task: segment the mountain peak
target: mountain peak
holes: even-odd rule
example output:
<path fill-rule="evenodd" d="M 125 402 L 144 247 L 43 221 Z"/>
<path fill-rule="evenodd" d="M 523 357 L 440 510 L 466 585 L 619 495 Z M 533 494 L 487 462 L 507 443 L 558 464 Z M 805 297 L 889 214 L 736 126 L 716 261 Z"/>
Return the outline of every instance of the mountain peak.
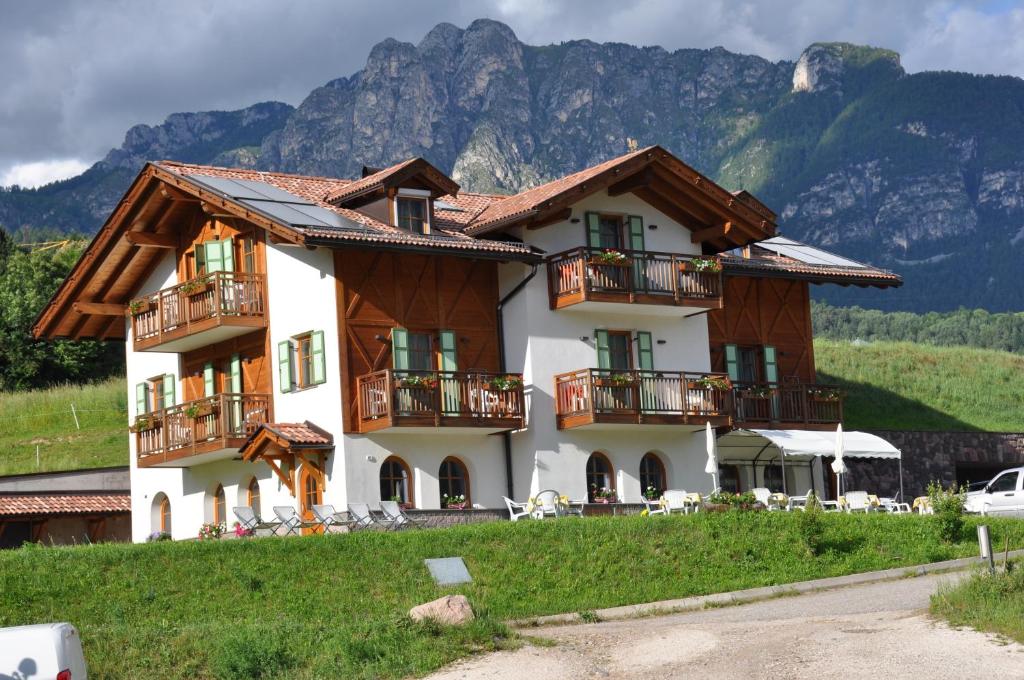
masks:
<path fill-rule="evenodd" d="M 795 66 L 793 76 L 793 92 L 832 92 L 841 96 L 843 92 L 843 84 L 849 72 L 870 67 L 875 67 L 899 76 L 904 75 L 899 54 L 891 50 L 840 42 L 818 42 L 811 45 L 803 51 Z"/>

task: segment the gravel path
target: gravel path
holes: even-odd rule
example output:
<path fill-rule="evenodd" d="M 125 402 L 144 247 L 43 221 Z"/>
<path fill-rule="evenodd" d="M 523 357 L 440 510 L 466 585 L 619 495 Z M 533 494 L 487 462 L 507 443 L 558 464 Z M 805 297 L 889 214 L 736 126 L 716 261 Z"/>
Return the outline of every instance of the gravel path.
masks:
<path fill-rule="evenodd" d="M 524 630 L 524 634 L 551 639 L 554 647 L 528 645 L 516 651 L 492 653 L 457 664 L 429 677 L 435 680 L 466 678 L 495 680 L 549 677 L 568 678 L 699 678 L 703 680 L 723 678 L 777 678 L 819 680 L 832 677 L 945 680 L 972 677 L 1024 678 L 1024 647 L 969 630 L 954 630 L 927 617 L 928 598 L 940 584 L 963 577 L 955 573 L 864 585 L 737 606 L 642 619 Z"/>

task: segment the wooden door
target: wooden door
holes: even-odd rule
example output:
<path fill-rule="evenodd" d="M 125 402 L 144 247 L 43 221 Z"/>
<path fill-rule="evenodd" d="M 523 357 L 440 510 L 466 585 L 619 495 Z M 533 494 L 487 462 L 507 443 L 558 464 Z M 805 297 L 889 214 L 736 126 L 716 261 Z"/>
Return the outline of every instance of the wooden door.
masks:
<path fill-rule="evenodd" d="M 322 490 L 319 479 L 319 473 L 306 463 L 302 465 L 299 482 L 300 496 L 300 515 L 304 521 L 314 521 L 313 506 L 322 504 Z M 303 534 L 312 533 L 313 529 L 304 529 Z"/>

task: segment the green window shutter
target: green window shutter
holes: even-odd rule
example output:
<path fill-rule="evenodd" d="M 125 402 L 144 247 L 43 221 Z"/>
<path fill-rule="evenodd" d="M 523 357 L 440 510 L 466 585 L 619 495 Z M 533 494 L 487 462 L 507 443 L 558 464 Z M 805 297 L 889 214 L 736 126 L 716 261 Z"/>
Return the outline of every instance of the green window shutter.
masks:
<path fill-rule="evenodd" d="M 392 332 L 392 344 L 393 366 L 394 370 L 408 370 L 409 363 L 408 346 L 408 331 L 403 328 L 394 328 Z"/>
<path fill-rule="evenodd" d="M 205 252 L 206 270 L 207 273 L 219 272 L 224 270 L 224 260 L 222 247 L 220 241 L 208 241 L 203 244 Z"/>
<path fill-rule="evenodd" d="M 164 404 L 164 408 L 169 408 L 175 405 L 175 376 L 172 374 L 165 374 L 163 382 Z"/>
<path fill-rule="evenodd" d="M 239 354 L 233 354 L 230 363 L 230 392 L 238 394 L 242 393 L 241 359 Z"/>
<path fill-rule="evenodd" d="M 640 216 L 632 216 L 628 216 L 629 238 L 630 249 L 634 251 L 645 251 L 643 218 Z"/>
<path fill-rule="evenodd" d="M 279 379 L 281 392 L 291 392 L 293 389 L 293 384 L 291 363 L 291 342 L 287 340 L 278 344 L 279 370 Z"/>
<path fill-rule="evenodd" d="M 147 387 L 146 382 L 136 384 L 137 414 L 143 414 L 148 412 Z"/>
<path fill-rule="evenodd" d="M 725 361 L 725 365 L 728 376 L 731 381 L 739 381 L 738 349 L 735 344 L 726 344 L 724 347 Z"/>
<path fill-rule="evenodd" d="M 611 364 L 610 358 L 609 341 L 607 330 L 599 329 L 595 331 L 595 340 L 597 352 L 598 366 L 599 369 L 609 369 Z"/>
<path fill-rule="evenodd" d="M 653 355 L 652 338 L 651 333 L 642 331 L 637 333 L 638 351 L 638 359 L 639 369 L 643 371 L 653 371 Z"/>
<path fill-rule="evenodd" d="M 764 346 L 764 359 L 765 381 L 773 384 L 778 382 L 778 372 L 776 352 L 776 348 L 772 346 Z"/>
<path fill-rule="evenodd" d="M 215 374 L 213 364 L 208 362 L 204 366 L 203 374 L 204 380 L 204 396 L 209 397 L 214 396 L 215 392 Z"/>
<path fill-rule="evenodd" d="M 600 214 L 592 212 L 586 212 L 585 218 L 587 229 L 587 238 L 588 246 L 592 248 L 600 248 L 601 243 L 600 232 Z"/>
<path fill-rule="evenodd" d="M 234 272 L 234 262 L 233 239 L 229 237 L 225 240 L 221 240 L 221 259 L 224 272 Z"/>
<path fill-rule="evenodd" d="M 457 357 L 456 336 L 454 331 L 448 330 L 441 330 L 440 335 L 441 361 L 441 370 L 447 372 L 454 372 L 458 370 Z"/>
<path fill-rule="evenodd" d="M 323 331 L 314 331 L 311 336 L 312 379 L 313 384 L 322 384 L 326 382 L 325 348 L 324 347 L 324 335 Z"/>

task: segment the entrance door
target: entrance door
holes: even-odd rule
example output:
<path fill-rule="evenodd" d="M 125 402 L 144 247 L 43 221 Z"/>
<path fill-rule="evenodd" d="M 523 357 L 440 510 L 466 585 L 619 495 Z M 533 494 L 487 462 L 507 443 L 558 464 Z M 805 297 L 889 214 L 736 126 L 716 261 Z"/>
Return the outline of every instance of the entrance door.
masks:
<path fill-rule="evenodd" d="M 300 496 L 300 515 L 304 521 L 313 521 L 314 517 L 312 510 L 312 506 L 322 504 L 322 490 L 319 480 L 319 474 L 315 471 L 310 469 L 309 463 L 303 464 L 299 482 Z M 303 530 L 303 533 L 312 533 L 314 530 Z"/>

